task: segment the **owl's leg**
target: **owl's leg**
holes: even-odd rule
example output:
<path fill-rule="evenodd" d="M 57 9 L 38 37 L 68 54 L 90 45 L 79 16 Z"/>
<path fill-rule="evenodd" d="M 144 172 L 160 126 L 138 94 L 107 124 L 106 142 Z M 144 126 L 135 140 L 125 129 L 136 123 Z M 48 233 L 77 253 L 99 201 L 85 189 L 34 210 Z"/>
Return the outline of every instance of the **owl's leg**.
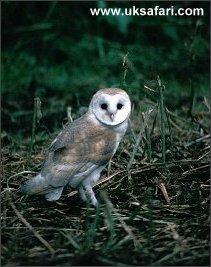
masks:
<path fill-rule="evenodd" d="M 97 206 L 98 204 L 98 202 L 93 191 L 92 187 L 90 185 L 86 185 L 85 189 L 87 190 L 85 191 L 87 196 L 91 202 L 93 206 Z"/>
<path fill-rule="evenodd" d="M 100 174 L 102 170 L 105 166 L 102 166 L 98 168 L 87 177 L 82 183 L 81 187 L 83 187 L 84 192 L 82 194 L 85 192 L 85 199 L 87 199 L 88 198 L 91 202 L 93 206 L 97 206 L 98 204 L 98 202 L 96 198 L 92 188 L 96 183 L 98 180 L 100 176 Z"/>
<path fill-rule="evenodd" d="M 61 187 L 57 188 L 51 191 L 45 195 L 45 198 L 49 201 L 55 201 L 59 199 L 62 193 L 64 187 Z"/>
<path fill-rule="evenodd" d="M 83 189 L 83 185 L 81 185 L 78 190 L 79 190 L 79 192 L 80 196 L 83 201 L 86 201 L 87 199 L 84 188 Z"/>

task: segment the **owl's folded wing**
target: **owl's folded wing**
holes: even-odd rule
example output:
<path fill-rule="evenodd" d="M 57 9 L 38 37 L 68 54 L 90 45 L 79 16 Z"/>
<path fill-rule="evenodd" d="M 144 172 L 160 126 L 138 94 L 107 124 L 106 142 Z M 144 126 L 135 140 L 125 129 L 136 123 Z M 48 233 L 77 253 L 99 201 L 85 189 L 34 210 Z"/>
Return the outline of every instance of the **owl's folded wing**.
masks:
<path fill-rule="evenodd" d="M 70 127 L 65 128 L 52 144 L 48 155 L 46 158 L 42 168 L 41 174 L 49 180 L 49 184 L 54 187 L 63 186 L 69 183 L 71 184 L 71 179 L 74 179 L 74 187 L 76 187 L 87 177 L 98 168 L 106 165 L 113 155 L 116 147 L 116 142 L 115 135 L 111 132 L 101 127 L 96 128 L 89 123 L 87 127 L 83 127 L 83 118 L 79 124 L 77 122 Z"/>

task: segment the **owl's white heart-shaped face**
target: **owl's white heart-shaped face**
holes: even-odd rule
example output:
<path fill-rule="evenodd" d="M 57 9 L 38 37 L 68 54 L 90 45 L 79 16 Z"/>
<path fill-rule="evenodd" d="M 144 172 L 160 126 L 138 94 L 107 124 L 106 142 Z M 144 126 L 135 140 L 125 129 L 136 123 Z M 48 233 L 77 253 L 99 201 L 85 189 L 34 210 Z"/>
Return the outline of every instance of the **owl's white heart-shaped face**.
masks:
<path fill-rule="evenodd" d="M 89 107 L 89 111 L 93 114 L 94 114 L 97 119 L 97 120 L 106 125 L 114 126 L 117 125 L 121 124 L 123 122 L 128 119 L 131 111 L 131 103 L 129 97 L 125 91 L 121 89 L 115 88 L 111 89 L 104 89 L 99 91 L 94 95 L 92 99 Z"/>

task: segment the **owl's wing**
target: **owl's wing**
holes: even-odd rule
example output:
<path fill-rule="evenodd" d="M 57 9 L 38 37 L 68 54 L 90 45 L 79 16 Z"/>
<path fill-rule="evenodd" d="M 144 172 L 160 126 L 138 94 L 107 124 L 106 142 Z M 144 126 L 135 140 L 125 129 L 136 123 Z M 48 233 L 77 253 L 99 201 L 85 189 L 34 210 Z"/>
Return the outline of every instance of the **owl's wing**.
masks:
<path fill-rule="evenodd" d="M 116 134 L 104 127 L 97 125 L 92 121 L 86 113 L 85 115 L 80 118 L 69 125 L 59 134 L 50 147 L 48 156 L 47 156 L 42 168 L 41 174 L 49 180 L 49 185 L 54 186 L 52 187 L 64 186 L 75 176 L 78 182 L 74 182 L 75 188 L 80 183 L 95 170 L 101 166 L 105 165 L 110 160 L 114 153 L 116 148 Z"/>

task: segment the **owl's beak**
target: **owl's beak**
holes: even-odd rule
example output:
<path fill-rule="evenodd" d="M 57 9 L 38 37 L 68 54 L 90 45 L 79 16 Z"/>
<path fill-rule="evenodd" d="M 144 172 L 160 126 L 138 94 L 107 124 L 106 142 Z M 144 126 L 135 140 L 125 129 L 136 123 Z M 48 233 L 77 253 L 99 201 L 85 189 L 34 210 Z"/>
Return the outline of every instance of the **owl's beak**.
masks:
<path fill-rule="evenodd" d="M 115 116 L 112 112 L 111 114 L 110 112 L 109 117 L 111 120 L 112 121 L 114 121 L 114 116 Z"/>

